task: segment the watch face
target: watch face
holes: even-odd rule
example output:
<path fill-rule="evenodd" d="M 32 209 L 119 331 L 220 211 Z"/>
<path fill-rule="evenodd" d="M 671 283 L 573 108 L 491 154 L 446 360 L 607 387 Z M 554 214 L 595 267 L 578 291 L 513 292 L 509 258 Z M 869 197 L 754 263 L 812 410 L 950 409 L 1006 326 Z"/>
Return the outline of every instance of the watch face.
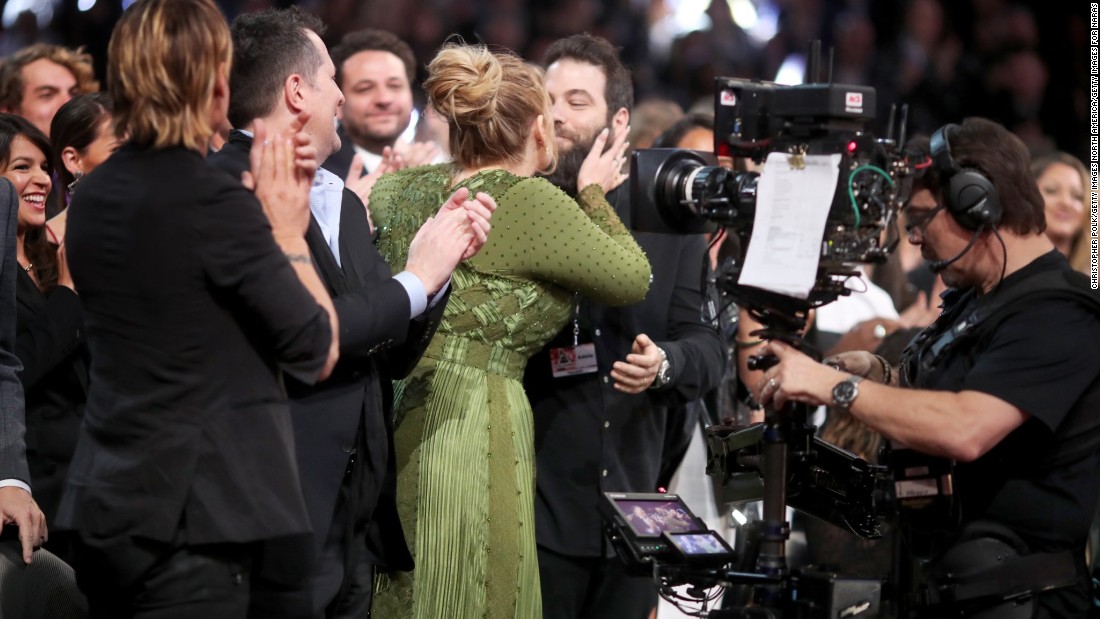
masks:
<path fill-rule="evenodd" d="M 845 380 L 837 384 L 834 388 L 832 393 L 835 405 L 846 406 L 852 403 L 858 392 L 857 385 L 849 380 Z"/>

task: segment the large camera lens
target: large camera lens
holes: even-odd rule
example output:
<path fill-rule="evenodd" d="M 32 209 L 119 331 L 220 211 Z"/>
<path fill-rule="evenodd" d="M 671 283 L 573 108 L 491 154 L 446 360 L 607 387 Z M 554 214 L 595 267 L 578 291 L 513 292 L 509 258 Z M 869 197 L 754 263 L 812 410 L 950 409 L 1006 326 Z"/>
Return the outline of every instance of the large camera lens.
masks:
<path fill-rule="evenodd" d="M 720 226 L 751 229 L 755 208 L 757 173 L 739 172 L 715 165 L 716 159 L 712 153 L 674 149 L 647 149 L 635 151 L 632 163 L 632 192 L 634 207 L 633 226 L 638 230 L 652 232 L 674 232 L 682 234 L 709 232 Z"/>
<path fill-rule="evenodd" d="M 700 214 L 710 220 L 727 227 L 751 227 L 755 213 L 756 195 L 758 174 L 751 172 L 739 172 L 720 167 L 716 168 L 710 167 L 699 170 L 692 182 L 691 190 L 697 201 Z"/>
<path fill-rule="evenodd" d="M 685 210 L 693 215 L 723 226 L 751 225 L 755 210 L 757 174 L 748 172 L 736 172 L 723 167 L 703 165 L 691 159 L 670 160 L 658 173 L 656 186 L 658 205 L 665 210 Z"/>

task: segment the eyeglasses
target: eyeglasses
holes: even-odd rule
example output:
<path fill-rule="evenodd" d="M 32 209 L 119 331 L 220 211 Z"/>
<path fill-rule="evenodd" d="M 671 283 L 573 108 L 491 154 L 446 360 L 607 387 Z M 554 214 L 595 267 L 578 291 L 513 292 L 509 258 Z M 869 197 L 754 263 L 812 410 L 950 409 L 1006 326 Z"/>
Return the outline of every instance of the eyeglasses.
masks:
<path fill-rule="evenodd" d="M 915 230 L 920 232 L 923 237 L 926 227 L 939 212 L 944 209 L 944 205 L 940 205 L 928 211 L 915 216 L 909 214 L 908 209 L 903 211 L 906 221 L 904 227 L 907 234 L 911 236 Z"/>

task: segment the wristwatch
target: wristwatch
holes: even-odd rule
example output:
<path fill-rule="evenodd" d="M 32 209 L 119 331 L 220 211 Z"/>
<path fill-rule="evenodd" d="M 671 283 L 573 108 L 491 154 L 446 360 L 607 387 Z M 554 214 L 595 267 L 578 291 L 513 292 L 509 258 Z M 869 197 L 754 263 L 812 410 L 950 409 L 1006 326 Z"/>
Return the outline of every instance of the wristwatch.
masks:
<path fill-rule="evenodd" d="M 835 385 L 832 391 L 833 402 L 833 406 L 839 408 L 848 409 L 855 400 L 859 393 L 858 384 L 863 378 L 862 376 L 850 375 L 844 380 Z"/>
<path fill-rule="evenodd" d="M 671 381 L 671 369 L 667 354 L 662 348 L 658 347 L 657 348 L 662 358 L 657 374 L 649 388 L 652 389 L 659 389 L 668 385 Z"/>

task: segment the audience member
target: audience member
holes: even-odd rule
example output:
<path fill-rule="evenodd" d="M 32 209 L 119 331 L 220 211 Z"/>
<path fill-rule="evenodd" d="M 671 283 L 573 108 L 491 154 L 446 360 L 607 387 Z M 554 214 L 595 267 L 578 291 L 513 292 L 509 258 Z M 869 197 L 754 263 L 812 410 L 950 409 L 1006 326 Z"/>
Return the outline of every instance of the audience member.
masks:
<path fill-rule="evenodd" d="M 10 181 L 3 178 L 0 182 L 0 274 L 0 528 L 14 524 L 19 528 L 18 538 L 23 562 L 32 563 L 33 550 L 47 538 L 47 528 L 45 516 L 31 495 L 31 479 L 25 453 L 24 395 L 19 375 L 21 364 L 16 354 L 16 307 L 15 290 L 18 271 L 21 267 L 17 260 L 17 243 L 18 213 L 21 199 Z"/>
<path fill-rule="evenodd" d="M 418 567 L 411 577 L 398 575 L 379 593 L 377 615 L 387 617 L 507 617 L 538 619 L 541 609 L 533 507 L 535 472 L 532 410 L 520 382 L 528 357 L 538 351 L 574 314 L 574 290 L 611 305 L 633 304 L 645 296 L 651 272 L 645 256 L 604 198 L 605 190 L 621 182 L 622 135 L 617 136 L 609 153 L 602 155 L 606 132 L 580 181 L 584 189 L 576 202 L 534 173 L 553 169 L 555 154 L 551 107 L 539 69 L 506 52 L 493 53 L 480 46 L 447 45 L 430 64 L 425 87 L 432 107 L 449 120 L 453 163 L 406 170 L 382 177 L 371 200 L 382 229 L 378 246 L 393 265 L 403 264 L 409 239 L 440 197 L 456 186 L 476 188 L 498 199 L 493 234 L 481 252 L 455 270 L 454 291 L 437 334 L 415 371 L 396 388 L 398 485 L 399 507 Z M 581 347 L 559 350 L 557 371 L 581 372 L 592 358 Z"/>
<path fill-rule="evenodd" d="M 1096 236 L 1090 234 L 1089 223 L 1086 219 L 1085 198 L 1089 184 L 1089 174 L 1079 159 L 1067 153 L 1057 152 L 1034 159 L 1031 165 L 1031 171 L 1036 180 L 1045 205 L 1046 235 L 1060 252 L 1067 257 L 1075 270 L 1085 273 L 1090 272 L 1090 256 L 1095 252 L 1091 242 Z"/>
<path fill-rule="evenodd" d="M 683 407 L 719 384 L 725 360 L 722 338 L 705 315 L 703 282 L 707 267 L 705 242 L 701 237 L 635 233 L 634 237 L 653 264 L 653 279 L 645 300 L 621 309 L 608 308 L 599 298 L 582 297 L 574 309 L 574 320 L 529 362 L 524 379 L 534 412 L 538 475 L 535 505 L 539 566 L 545 617 L 599 617 L 646 618 L 656 605 L 656 591 L 650 577 L 629 577 L 607 545 L 597 507 L 603 492 L 655 492 L 670 418 L 683 416 Z M 621 156 L 617 147 L 628 130 L 633 99 L 630 76 L 610 42 L 587 35 L 576 35 L 554 42 L 547 51 L 546 85 L 553 103 L 553 117 L 561 158 L 551 180 L 570 193 L 590 191 L 591 163 Z M 552 357 L 558 350 L 579 350 L 578 342 L 594 352 L 594 360 L 568 375 L 553 370 Z M 603 185 L 617 215 L 630 226 L 629 185 Z"/>
<path fill-rule="evenodd" d="M 53 548 L 58 542 L 57 532 L 52 540 L 46 540 L 46 520 L 31 498 L 28 483 L 37 483 L 41 467 L 36 467 L 29 449 L 24 462 L 24 407 L 19 377 L 20 361 L 11 352 L 18 345 L 16 312 L 21 313 L 14 290 L 19 264 L 16 259 L 16 231 L 19 225 L 21 200 L 12 181 L 35 173 L 13 171 L 11 180 L 0 174 L 0 234 L 4 247 L 0 260 L 0 287 L 3 291 L 3 301 L 0 305 L 0 395 L 0 475 L 7 477 L 14 473 L 21 478 L 0 480 L 0 527 L 14 523 L 16 527 L 8 526 L 0 542 L 0 615 L 25 619 L 84 619 L 87 614 L 87 602 L 77 589 L 72 568 L 48 550 L 36 546 L 47 543 Z M 13 134 L 5 130 L 0 135 L 0 146 L 5 147 L 0 168 L 21 168 L 23 163 L 14 164 L 12 156 Z M 0 124 L 10 130 L 8 119 L 18 120 L 38 137 L 42 134 L 28 122 L 18 117 L 2 114 Z M 25 434 L 33 441 L 34 430 L 30 430 Z"/>
<path fill-rule="evenodd" d="M 73 452 L 85 402 L 88 381 L 87 352 L 84 344 L 83 314 L 65 259 L 64 250 L 52 245 L 45 234 L 45 200 L 51 189 L 51 169 L 48 140 L 33 124 L 19 116 L 0 113 L 0 174 L 12 182 L 19 197 L 16 254 L 21 269 L 16 282 L 16 353 L 23 367 L 20 376 L 25 396 L 27 461 L 36 498 L 50 522 L 54 519 Z M 67 561 L 69 535 L 56 532 L 49 548 Z"/>
<path fill-rule="evenodd" d="M 111 36 L 108 75 L 119 135 L 129 135 L 128 143 L 83 180 L 72 204 L 65 242 L 84 309 L 87 340 L 91 357 L 88 402 L 56 523 L 78 532 L 75 569 L 93 617 L 246 617 L 254 577 L 291 584 L 307 574 L 311 527 L 298 479 L 283 373 L 308 383 L 329 376 L 338 356 L 338 325 L 332 304 L 309 256 L 304 236 L 309 223 L 308 193 L 317 163 L 307 135 L 270 134 L 258 126 L 250 182 L 256 195 L 204 160 L 213 131 L 226 120 L 232 45 L 225 18 L 211 0 L 138 0 L 126 10 Z"/>
<path fill-rule="evenodd" d="M 124 141 L 114 131 L 111 100 L 105 92 L 76 96 L 59 109 L 51 124 L 50 140 L 53 158 L 53 166 L 57 184 L 64 188 L 64 193 L 56 191 L 51 193 L 60 201 L 60 212 L 48 221 L 46 231 L 51 242 L 58 246 L 64 238 L 67 213 L 66 209 L 80 179 L 106 160 Z"/>
<path fill-rule="evenodd" d="M 337 82 L 346 99 L 340 114 L 342 147 L 324 163 L 325 168 L 347 179 L 349 184 L 364 201 L 368 203 L 370 188 L 382 173 L 432 163 L 440 154 L 439 146 L 432 142 L 404 142 L 399 139 L 409 127 L 413 110 L 412 85 L 415 79 L 416 63 L 412 50 L 404 41 L 386 30 L 366 29 L 347 34 L 331 52 L 337 73 Z M 370 180 L 359 180 L 365 174 Z"/>
<path fill-rule="evenodd" d="M 668 126 L 653 142 L 653 146 L 659 148 L 676 148 L 714 152 L 714 122 L 713 115 L 709 113 L 691 113 L 684 115 Z"/>
<path fill-rule="evenodd" d="M 49 136 L 51 121 L 60 107 L 76 95 L 99 91 L 99 85 L 94 76 L 91 57 L 79 50 L 74 51 L 61 46 L 46 44 L 34 44 L 20 50 L 6 59 L 0 66 L 0 112 L 12 113 L 26 118 L 42 132 Z"/>
<path fill-rule="evenodd" d="M 54 164 L 60 182 L 65 186 L 67 194 L 70 198 L 81 178 L 104 162 L 121 145 L 123 137 L 116 135 L 112 114 L 113 106 L 110 97 L 104 92 L 77 96 L 61 107 L 51 123 L 51 145 L 54 155 Z"/>
<path fill-rule="evenodd" d="M 311 221 L 306 236 L 312 259 L 332 297 L 341 328 L 341 355 L 332 377 L 313 387 L 288 379 L 299 474 L 319 559 L 309 583 L 299 590 L 282 592 L 267 582 L 262 598 L 252 606 L 264 617 L 362 617 L 369 613 L 373 567 L 409 570 L 412 564 L 397 515 L 394 489 L 390 379 L 403 378 L 419 358 L 436 327 L 446 301 L 446 283 L 455 265 L 468 249 L 479 248 L 485 236 L 475 238 L 466 209 L 445 208 L 436 221 L 420 228 L 406 271 L 393 277 L 372 243 L 365 210 L 360 201 L 332 172 L 318 169 L 310 195 Z M 344 98 L 333 79 L 335 69 L 321 38 L 325 28 L 315 16 L 295 9 L 240 15 L 233 24 L 234 57 L 231 70 L 229 119 L 235 127 L 226 146 L 209 161 L 239 177 L 249 168 L 249 154 L 257 121 L 276 134 L 289 131 L 302 111 L 310 115 L 305 127 L 321 159 L 340 147 L 333 120 Z M 489 204 L 473 216 L 487 232 Z M 461 206 L 465 192 L 457 193 L 454 202 Z"/>

